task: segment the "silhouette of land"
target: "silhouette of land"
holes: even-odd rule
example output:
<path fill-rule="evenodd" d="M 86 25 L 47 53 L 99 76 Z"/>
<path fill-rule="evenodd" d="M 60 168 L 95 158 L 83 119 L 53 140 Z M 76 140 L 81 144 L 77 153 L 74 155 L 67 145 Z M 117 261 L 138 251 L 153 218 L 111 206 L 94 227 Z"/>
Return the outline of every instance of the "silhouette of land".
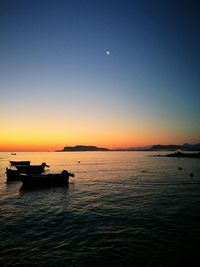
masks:
<path fill-rule="evenodd" d="M 170 157 L 185 158 L 200 158 L 200 152 L 196 153 L 184 153 L 179 151 L 174 153 L 163 155 L 155 155 L 153 156 L 162 157 Z"/>
<path fill-rule="evenodd" d="M 109 151 L 109 149 L 105 148 L 101 148 L 94 146 L 76 145 L 78 146 L 70 147 L 72 146 L 67 146 L 62 149 L 64 150 L 60 150 L 57 152 L 66 152 L 81 151 Z"/>
<path fill-rule="evenodd" d="M 200 151 L 200 143 L 196 144 L 186 144 L 188 143 L 181 145 L 175 145 L 177 144 L 171 145 L 164 145 L 160 144 L 148 146 L 139 147 L 135 147 L 123 148 L 112 149 L 112 151 L 175 151 L 179 150 L 184 151 Z"/>
<path fill-rule="evenodd" d="M 64 152 L 83 151 L 175 151 L 179 150 L 184 151 L 200 151 L 200 143 L 196 144 L 186 144 L 188 143 L 181 145 L 162 145 L 160 144 L 148 146 L 139 147 L 119 148 L 111 149 L 94 146 L 79 145 L 73 146 L 68 146 L 64 147 L 62 150 L 58 150 L 55 152 Z"/>
<path fill-rule="evenodd" d="M 153 145 L 151 149 L 153 151 L 165 150 L 172 151 L 180 150 L 185 151 L 200 151 L 200 143 L 196 144 L 191 144 L 175 145 Z"/>
<path fill-rule="evenodd" d="M 200 152 L 196 153 L 183 153 L 179 151 L 171 154 L 167 154 L 166 157 L 177 157 L 192 158 L 200 158 Z"/>

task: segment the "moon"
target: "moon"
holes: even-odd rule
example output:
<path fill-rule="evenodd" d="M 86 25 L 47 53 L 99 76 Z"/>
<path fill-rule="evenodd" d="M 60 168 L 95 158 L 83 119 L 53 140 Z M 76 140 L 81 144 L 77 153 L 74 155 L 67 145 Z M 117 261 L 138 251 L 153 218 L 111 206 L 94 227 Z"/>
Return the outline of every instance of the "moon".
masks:
<path fill-rule="evenodd" d="M 110 51 L 106 51 L 106 54 L 109 55 L 110 55 Z"/>

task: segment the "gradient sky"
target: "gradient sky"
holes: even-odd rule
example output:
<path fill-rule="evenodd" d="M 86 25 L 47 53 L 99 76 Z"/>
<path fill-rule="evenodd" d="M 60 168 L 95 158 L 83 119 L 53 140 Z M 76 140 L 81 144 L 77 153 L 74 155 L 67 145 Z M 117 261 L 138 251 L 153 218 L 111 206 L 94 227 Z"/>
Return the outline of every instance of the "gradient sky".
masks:
<path fill-rule="evenodd" d="M 81 144 L 102 146 L 110 148 L 148 145 L 161 143 L 168 144 L 196 143 L 200 141 L 200 1 L 155 1 L 151 0 L 143 1 L 110 0 L 106 1 L 68 0 L 0 0 L 0 151 L 16 151 L 51 150 L 60 149 L 64 146 Z"/>

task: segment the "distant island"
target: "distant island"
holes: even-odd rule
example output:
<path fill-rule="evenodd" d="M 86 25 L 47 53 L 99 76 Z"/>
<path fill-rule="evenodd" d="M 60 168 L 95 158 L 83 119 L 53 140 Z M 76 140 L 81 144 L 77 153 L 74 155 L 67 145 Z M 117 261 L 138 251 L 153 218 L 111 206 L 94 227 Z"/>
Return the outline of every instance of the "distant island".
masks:
<path fill-rule="evenodd" d="M 91 145 L 89 146 L 84 145 L 68 146 L 64 147 L 62 150 L 58 150 L 55 152 L 64 152 L 83 151 L 175 151 L 179 150 L 184 151 L 200 151 L 200 143 L 196 144 L 186 144 L 188 143 L 181 145 L 163 145 L 159 144 L 155 145 L 140 147 L 119 148 L 113 149 L 104 148 Z"/>
<path fill-rule="evenodd" d="M 63 150 L 56 151 L 59 152 L 66 152 L 81 151 L 110 151 L 108 150 L 110 149 L 104 148 L 93 146 L 78 145 L 76 146 L 67 146 L 63 148 Z"/>
<path fill-rule="evenodd" d="M 178 150 L 187 151 L 200 151 L 200 143 L 196 144 L 186 144 L 188 143 L 181 145 L 153 145 L 151 149 L 153 151 L 174 151 Z"/>
<path fill-rule="evenodd" d="M 138 147 L 122 148 L 116 149 L 112 149 L 115 151 L 175 151 L 179 150 L 184 151 L 200 151 L 200 143 L 196 144 L 191 144 L 185 143 L 187 144 L 179 145 L 163 145 L 159 144 L 150 146 Z"/>

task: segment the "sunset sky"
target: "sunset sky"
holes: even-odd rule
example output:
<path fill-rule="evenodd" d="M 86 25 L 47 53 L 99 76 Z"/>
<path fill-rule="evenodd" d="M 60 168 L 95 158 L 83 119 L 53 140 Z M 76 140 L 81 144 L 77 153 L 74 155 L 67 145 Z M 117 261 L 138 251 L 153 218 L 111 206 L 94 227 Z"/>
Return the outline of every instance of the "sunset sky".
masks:
<path fill-rule="evenodd" d="M 200 1 L 153 0 L 141 1 L 111 0 L 89 0 L 0 0 L 0 151 L 21 151 L 54 150 L 73 145 L 93 145 L 111 148 L 149 145 L 156 144 L 171 144 L 196 143 L 200 142 Z"/>

